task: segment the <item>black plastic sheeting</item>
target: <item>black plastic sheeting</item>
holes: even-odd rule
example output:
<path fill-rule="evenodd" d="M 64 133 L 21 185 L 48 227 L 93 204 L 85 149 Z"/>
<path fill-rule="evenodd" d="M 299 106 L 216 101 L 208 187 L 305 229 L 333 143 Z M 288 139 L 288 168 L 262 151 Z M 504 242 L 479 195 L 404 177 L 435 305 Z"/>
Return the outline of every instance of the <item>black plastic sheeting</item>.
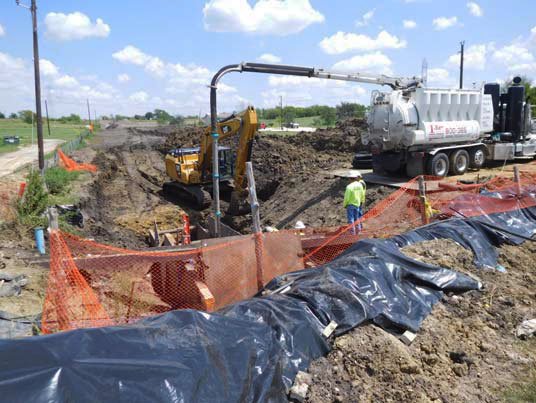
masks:
<path fill-rule="evenodd" d="M 77 330 L 42 337 L 0 341 L 0 395 L 4 401 L 88 402 L 101 401 L 136 402 L 156 401 L 169 402 L 230 402 L 287 401 L 287 392 L 298 370 L 306 370 L 312 360 L 326 354 L 330 349 L 329 342 L 321 333 L 332 320 L 338 324 L 335 334 L 341 334 L 368 320 L 392 331 L 412 330 L 416 332 L 443 292 L 461 292 L 480 289 L 481 285 L 477 280 L 451 270 L 419 262 L 403 255 L 398 248 L 428 239 L 450 238 L 475 252 L 475 262 L 481 267 L 496 267 L 498 254 L 493 247 L 505 242 L 518 243 L 536 233 L 536 209 L 524 210 L 469 219 L 454 219 L 432 224 L 393 238 L 384 240 L 369 239 L 358 242 L 329 264 L 285 275 L 274 279 L 266 288 L 271 294 L 243 301 L 211 314 L 191 310 L 175 311 L 141 321 L 129 326 Z"/>

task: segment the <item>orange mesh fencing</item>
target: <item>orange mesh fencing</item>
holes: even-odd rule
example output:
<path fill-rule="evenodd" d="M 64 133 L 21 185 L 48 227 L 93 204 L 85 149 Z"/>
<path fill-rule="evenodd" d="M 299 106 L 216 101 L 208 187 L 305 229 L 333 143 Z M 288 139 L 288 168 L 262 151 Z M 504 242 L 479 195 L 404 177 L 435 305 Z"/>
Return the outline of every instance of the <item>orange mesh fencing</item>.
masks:
<path fill-rule="evenodd" d="M 91 172 L 97 172 L 97 168 L 95 165 L 86 163 L 78 163 L 73 160 L 66 155 L 59 149 L 58 149 L 57 153 L 62 166 L 68 171 L 76 171 L 85 170 Z"/>
<path fill-rule="evenodd" d="M 536 172 L 522 172 L 520 183 L 506 177 L 497 177 L 478 185 L 453 184 L 438 178 L 426 178 L 426 203 L 419 196 L 418 179 L 413 179 L 371 208 L 360 221 L 363 227 L 355 236 L 350 225 L 328 228 L 311 228 L 206 240 L 177 251 L 134 251 L 101 244 L 56 230 L 50 234 L 51 269 L 43 313 L 43 332 L 48 333 L 74 328 L 131 323 L 142 318 L 171 310 L 189 308 L 211 311 L 254 295 L 275 276 L 329 262 L 358 240 L 369 237 L 389 237 L 418 227 L 429 221 L 444 219 L 459 214 L 470 216 L 508 211 L 536 205 Z"/>

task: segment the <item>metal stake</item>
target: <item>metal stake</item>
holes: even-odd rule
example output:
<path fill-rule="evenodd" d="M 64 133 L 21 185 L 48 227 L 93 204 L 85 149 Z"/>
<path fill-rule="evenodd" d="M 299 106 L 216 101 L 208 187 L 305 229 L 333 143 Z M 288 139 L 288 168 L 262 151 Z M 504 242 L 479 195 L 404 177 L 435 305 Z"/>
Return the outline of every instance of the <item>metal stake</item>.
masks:
<path fill-rule="evenodd" d="M 250 202 L 252 217 L 252 226 L 255 239 L 255 250 L 257 269 L 257 282 L 258 290 L 262 289 L 264 285 L 263 274 L 263 264 L 262 260 L 263 252 L 263 239 L 260 222 L 260 211 L 256 191 L 252 162 L 246 162 L 246 174 L 248 181 L 248 187 Z"/>
<path fill-rule="evenodd" d="M 421 175 L 418 180 L 419 190 L 419 196 L 421 203 L 421 211 L 422 223 L 425 225 L 429 223 L 429 219 L 427 214 L 426 211 L 426 199 L 425 182 L 424 177 Z"/>

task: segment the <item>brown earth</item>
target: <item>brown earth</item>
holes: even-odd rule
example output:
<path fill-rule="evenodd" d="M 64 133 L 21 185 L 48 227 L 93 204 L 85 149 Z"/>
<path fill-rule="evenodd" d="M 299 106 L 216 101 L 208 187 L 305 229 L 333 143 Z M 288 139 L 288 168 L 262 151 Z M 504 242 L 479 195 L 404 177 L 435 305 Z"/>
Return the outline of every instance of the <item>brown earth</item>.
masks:
<path fill-rule="evenodd" d="M 146 247 L 144 232 L 151 228 L 154 221 L 162 207 L 176 205 L 189 214 L 192 224 L 204 224 L 211 209 L 200 212 L 181 200 L 166 198 L 161 191 L 163 183 L 167 180 L 164 165 L 165 152 L 171 148 L 197 146 L 205 129 L 192 127 L 181 128 L 171 127 L 161 127 L 146 129 L 120 127 L 99 133 L 95 147 L 97 153 L 92 162 L 98 166 L 99 174 L 82 199 L 82 210 L 88 224 L 83 233 L 100 241 L 128 247 Z M 297 220 L 302 220 L 308 227 L 335 226 L 346 222 L 342 201 L 347 180 L 330 176 L 329 171 L 339 168 L 350 168 L 354 152 L 363 148 L 360 135 L 366 124 L 361 120 L 350 120 L 336 128 L 320 130 L 316 133 L 302 133 L 288 136 L 268 135 L 258 135 L 253 146 L 253 159 L 258 196 L 261 202 L 261 224 L 285 228 L 292 227 Z M 223 221 L 242 233 L 251 233 L 251 220 L 250 215 L 235 217 L 224 214 L 228 207 L 229 195 L 224 193 L 222 203 Z M 391 192 L 387 187 L 369 185 L 367 206 L 371 206 Z M 128 223 L 134 223 L 134 227 L 125 224 L 125 216 Z M 168 217 L 164 215 L 160 218 L 164 221 Z"/>
<path fill-rule="evenodd" d="M 529 381 L 533 377 L 536 363 L 536 339 L 520 340 L 515 337 L 514 330 L 523 320 L 536 318 L 536 277 L 535 272 L 536 246 L 532 241 L 519 246 L 501 246 L 499 262 L 507 269 L 506 274 L 488 270 L 477 270 L 472 263 L 472 254 L 451 240 L 435 240 L 420 243 L 403 249 L 404 253 L 416 259 L 445 266 L 478 276 L 486 286 L 482 292 L 469 292 L 460 296 L 446 295 L 424 322 L 414 342 L 409 347 L 399 341 L 396 337 L 373 325 L 361 326 L 335 340 L 333 350 L 327 357 L 316 360 L 309 369 L 314 379 L 307 398 L 311 402 L 493 402 L 504 401 L 512 385 Z"/>

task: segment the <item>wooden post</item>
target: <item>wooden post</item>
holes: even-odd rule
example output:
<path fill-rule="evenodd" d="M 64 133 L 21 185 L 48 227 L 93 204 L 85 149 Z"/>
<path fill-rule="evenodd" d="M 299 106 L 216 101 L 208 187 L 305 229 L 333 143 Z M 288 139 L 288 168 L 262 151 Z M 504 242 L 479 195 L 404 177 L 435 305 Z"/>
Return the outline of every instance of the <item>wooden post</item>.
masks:
<path fill-rule="evenodd" d="M 48 229 L 49 233 L 53 231 L 57 231 L 59 229 L 59 225 L 57 209 L 54 207 L 50 207 L 48 210 L 48 217 L 49 225 Z"/>
<path fill-rule="evenodd" d="M 155 245 L 153 246 L 159 247 L 160 245 L 160 241 L 159 236 L 158 227 L 156 219 L 154 221 L 154 234 L 155 232 L 154 241 Z"/>
<path fill-rule="evenodd" d="M 419 188 L 419 196 L 421 203 L 421 214 L 423 226 L 429 223 L 429 218 L 426 211 L 426 199 L 425 182 L 424 177 L 421 175 L 418 180 Z"/>
<path fill-rule="evenodd" d="M 263 251 L 263 244 L 261 227 L 260 222 L 260 216 L 259 205 L 256 192 L 255 182 L 252 164 L 249 160 L 246 164 L 246 174 L 248 181 L 248 186 L 251 210 L 253 231 L 255 239 L 255 250 L 257 269 L 257 282 L 258 290 L 262 289 L 264 285 L 262 257 Z"/>
<path fill-rule="evenodd" d="M 189 217 L 187 214 L 183 214 L 182 218 L 183 222 L 183 242 L 186 246 L 187 245 L 191 244 L 191 230 Z"/>
<path fill-rule="evenodd" d="M 519 167 L 518 165 L 514 165 L 513 169 L 514 171 L 514 181 L 516 184 L 516 191 L 517 195 L 520 195 L 521 193 L 521 184 Z"/>

